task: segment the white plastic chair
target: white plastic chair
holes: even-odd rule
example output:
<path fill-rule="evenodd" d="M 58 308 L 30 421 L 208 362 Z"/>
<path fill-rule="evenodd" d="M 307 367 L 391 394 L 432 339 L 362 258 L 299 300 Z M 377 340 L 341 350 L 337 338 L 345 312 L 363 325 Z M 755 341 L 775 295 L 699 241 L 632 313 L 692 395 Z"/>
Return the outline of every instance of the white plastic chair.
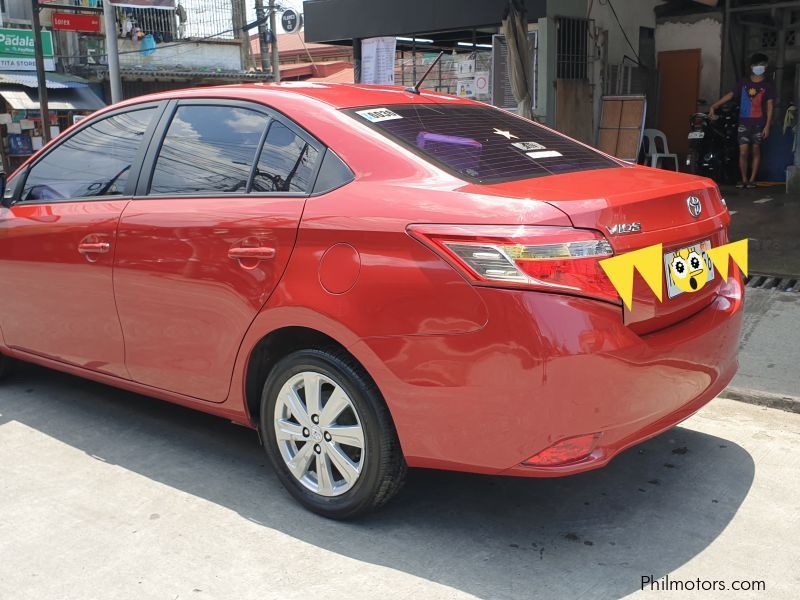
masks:
<path fill-rule="evenodd" d="M 659 161 L 665 158 L 673 160 L 675 172 L 679 170 L 677 154 L 669 153 L 666 135 L 661 131 L 656 129 L 645 129 L 643 133 L 643 140 L 645 155 L 645 160 L 649 162 L 651 167 L 655 168 L 659 168 Z"/>

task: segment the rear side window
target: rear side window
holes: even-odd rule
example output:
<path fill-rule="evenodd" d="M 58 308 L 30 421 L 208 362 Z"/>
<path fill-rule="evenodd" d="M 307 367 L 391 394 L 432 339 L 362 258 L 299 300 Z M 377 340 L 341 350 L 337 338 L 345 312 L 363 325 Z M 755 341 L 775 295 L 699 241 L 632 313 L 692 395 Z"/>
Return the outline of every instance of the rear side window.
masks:
<path fill-rule="evenodd" d="M 225 106 L 187 105 L 178 107 L 168 129 L 156 162 L 150 186 L 150 194 L 194 194 L 245 193 L 248 181 L 259 143 L 269 119 L 266 115 L 253 110 Z"/>
<path fill-rule="evenodd" d="M 253 182 L 252 191 L 257 192 L 309 192 L 312 184 L 319 151 L 279 121 L 272 121 L 261 152 Z"/>
<path fill-rule="evenodd" d="M 105 118 L 83 129 L 60 144 L 32 167 L 26 179 L 21 195 L 21 201 L 54 201 L 117 195 L 123 194 L 129 177 L 129 173 L 149 124 L 156 112 L 156 108 L 147 108 L 123 113 Z"/>
<path fill-rule="evenodd" d="M 314 185 L 313 194 L 323 194 L 345 185 L 354 179 L 354 175 L 347 165 L 329 148 L 325 151 L 323 160 L 321 165 Z"/>
<path fill-rule="evenodd" d="M 491 183 L 532 178 L 547 175 L 616 167 L 620 164 L 583 145 L 534 123 L 492 107 L 465 105 L 413 104 L 348 110 L 349 114 L 416 152 L 435 164 L 463 178 L 480 183 Z"/>

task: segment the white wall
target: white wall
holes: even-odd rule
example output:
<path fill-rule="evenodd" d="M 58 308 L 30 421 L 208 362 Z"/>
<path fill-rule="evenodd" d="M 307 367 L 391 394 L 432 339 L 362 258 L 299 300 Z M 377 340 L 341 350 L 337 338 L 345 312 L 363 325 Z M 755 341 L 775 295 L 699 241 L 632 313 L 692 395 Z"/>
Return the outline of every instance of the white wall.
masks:
<path fill-rule="evenodd" d="M 599 32 L 607 31 L 607 63 L 613 65 L 622 64 L 626 55 L 635 61 L 639 51 L 640 27 L 656 28 L 654 8 L 663 3 L 663 0 L 612 0 L 619 22 L 615 18 L 607 0 L 587 0 L 587 7 L 589 18 L 593 19 L 595 31 L 598 35 L 594 42 L 597 46 L 601 39 Z M 593 77 L 593 111 L 595 130 L 600 119 L 601 103 L 603 91 L 603 64 L 601 60 L 601 48 L 596 47 Z M 623 34 L 623 29 L 636 52 L 631 49 Z M 625 64 L 636 64 L 626 60 Z"/>
<path fill-rule="evenodd" d="M 654 28 L 656 24 L 655 20 L 654 7 L 663 4 L 663 0 L 613 0 L 613 4 L 622 27 L 622 31 L 616 20 L 610 6 L 606 0 L 588 0 L 588 5 L 590 9 L 590 18 L 594 19 L 596 28 L 608 30 L 608 64 L 620 64 L 625 55 L 635 58 L 622 33 L 624 29 L 638 55 L 639 49 L 639 27 L 646 27 Z"/>
<path fill-rule="evenodd" d="M 719 98 L 721 68 L 722 24 L 720 18 L 704 17 L 691 19 L 684 16 L 681 20 L 668 20 L 656 26 L 656 52 L 675 50 L 694 49 L 701 48 L 701 72 L 699 97 L 711 103 Z"/>
<path fill-rule="evenodd" d="M 182 43 L 177 45 L 163 44 L 156 46 L 156 52 L 149 56 L 144 56 L 138 52 L 128 52 L 132 50 L 139 50 L 140 44 L 127 39 L 119 39 L 120 63 L 124 67 L 145 66 L 154 66 L 174 68 L 181 67 L 189 69 L 202 68 L 229 70 L 238 70 L 242 69 L 239 44 L 235 42 L 209 41 Z"/>

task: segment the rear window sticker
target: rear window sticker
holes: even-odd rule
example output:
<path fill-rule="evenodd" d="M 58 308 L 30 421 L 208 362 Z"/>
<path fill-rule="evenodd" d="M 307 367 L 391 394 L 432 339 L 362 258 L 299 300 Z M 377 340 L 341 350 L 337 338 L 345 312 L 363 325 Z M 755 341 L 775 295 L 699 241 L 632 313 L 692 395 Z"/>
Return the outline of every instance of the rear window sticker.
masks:
<path fill-rule="evenodd" d="M 541 150 L 545 150 L 546 147 L 536 142 L 529 141 L 527 142 L 520 142 L 512 143 L 512 146 L 524 152 L 529 152 Z"/>
<path fill-rule="evenodd" d="M 560 157 L 563 155 L 557 151 L 550 151 L 544 150 L 546 151 L 527 152 L 526 154 L 529 158 L 534 159 L 552 158 L 556 157 Z"/>
<path fill-rule="evenodd" d="M 402 116 L 386 108 L 373 108 L 371 109 L 356 111 L 356 113 L 371 122 L 376 123 L 389 120 L 402 119 Z"/>

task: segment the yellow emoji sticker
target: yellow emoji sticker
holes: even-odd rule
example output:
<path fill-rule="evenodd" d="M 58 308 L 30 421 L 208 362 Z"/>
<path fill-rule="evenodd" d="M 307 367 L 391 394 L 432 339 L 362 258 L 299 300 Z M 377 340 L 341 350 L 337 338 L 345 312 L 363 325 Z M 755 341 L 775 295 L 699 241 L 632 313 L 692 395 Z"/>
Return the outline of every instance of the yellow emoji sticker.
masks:
<path fill-rule="evenodd" d="M 694 292 L 703 288 L 706 283 L 715 278 L 715 267 L 723 280 L 727 280 L 729 272 L 729 261 L 733 261 L 746 276 L 748 267 L 748 239 L 738 241 L 712 248 L 709 240 L 676 251 L 664 253 L 662 243 L 618 255 L 608 259 L 601 260 L 599 264 L 619 294 L 625 306 L 630 310 L 633 296 L 634 275 L 637 271 L 658 299 L 662 301 L 662 277 L 666 280 L 668 297 L 672 298 L 684 292 Z"/>
<path fill-rule="evenodd" d="M 683 292 L 695 292 L 702 288 L 708 280 L 708 267 L 705 260 L 695 248 L 685 248 L 675 253 L 669 266 L 669 273 L 672 283 Z"/>

